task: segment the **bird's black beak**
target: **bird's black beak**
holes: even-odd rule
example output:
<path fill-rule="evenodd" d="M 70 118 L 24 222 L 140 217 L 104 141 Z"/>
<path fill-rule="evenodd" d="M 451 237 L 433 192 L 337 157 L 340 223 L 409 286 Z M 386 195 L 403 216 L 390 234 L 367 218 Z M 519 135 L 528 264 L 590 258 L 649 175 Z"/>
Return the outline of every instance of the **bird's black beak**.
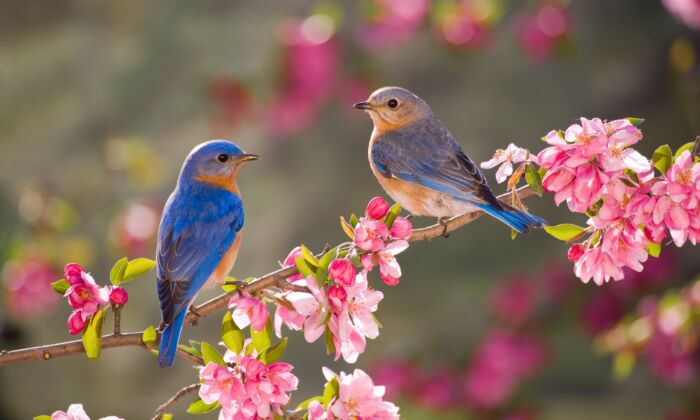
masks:
<path fill-rule="evenodd" d="M 371 105 L 370 103 L 365 101 L 366 102 L 359 102 L 354 104 L 353 107 L 353 108 L 362 110 L 366 110 L 371 109 Z"/>
<path fill-rule="evenodd" d="M 260 159 L 260 156 L 253 154 L 244 154 L 246 153 L 239 155 L 236 160 L 240 163 L 248 161 L 256 160 Z"/>

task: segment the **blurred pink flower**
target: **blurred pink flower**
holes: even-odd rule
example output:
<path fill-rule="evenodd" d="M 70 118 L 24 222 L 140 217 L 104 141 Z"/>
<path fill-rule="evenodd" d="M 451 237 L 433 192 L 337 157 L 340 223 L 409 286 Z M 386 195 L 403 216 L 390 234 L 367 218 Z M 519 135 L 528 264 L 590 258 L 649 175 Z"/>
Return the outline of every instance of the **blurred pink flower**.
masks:
<path fill-rule="evenodd" d="M 234 78 L 226 76 L 220 76 L 208 81 L 207 94 L 215 106 L 214 122 L 222 124 L 234 128 L 248 117 L 252 111 L 253 101 L 250 91 L 242 82 Z"/>
<path fill-rule="evenodd" d="M 696 0 L 662 0 L 663 4 L 672 15 L 694 30 L 700 30 L 700 1 Z"/>
<path fill-rule="evenodd" d="M 579 321 L 583 329 L 591 336 L 595 336 L 612 328 L 621 320 L 624 314 L 624 307 L 621 301 L 611 294 L 607 287 L 600 290 L 596 290 L 585 300 L 578 316 Z"/>
<path fill-rule="evenodd" d="M 565 9 L 554 5 L 548 4 L 539 8 L 534 14 L 528 15 L 523 15 L 516 19 L 516 29 L 517 37 L 521 47 L 528 56 L 535 61 L 543 61 L 552 57 L 559 42 L 566 38 L 570 30 L 570 25 L 568 16 Z"/>
<path fill-rule="evenodd" d="M 71 404 L 69 407 L 67 412 L 59 411 L 55 411 L 51 416 L 51 420 L 90 420 L 90 417 L 86 413 L 84 409 L 82 404 Z M 108 416 L 98 419 L 101 420 L 123 420 L 122 418 L 114 416 Z"/>
<path fill-rule="evenodd" d="M 519 326 L 524 324 L 529 320 L 534 308 L 535 291 L 533 285 L 532 280 L 522 275 L 516 275 L 498 285 L 490 294 L 487 303 L 488 308 L 491 313 L 499 319 L 513 325 Z"/>
<path fill-rule="evenodd" d="M 398 216 L 394 221 L 390 230 L 390 236 L 395 239 L 407 240 L 411 236 L 412 230 L 412 223 L 408 219 L 404 217 Z"/>
<path fill-rule="evenodd" d="M 390 207 L 389 203 L 387 203 L 385 199 L 381 197 L 375 197 L 369 201 L 366 210 L 366 215 L 371 218 L 375 220 L 379 220 L 383 219 L 386 215 Z"/>
<path fill-rule="evenodd" d="M 345 287 L 349 287 L 353 285 L 355 280 L 356 272 L 355 268 L 351 262 L 347 259 L 334 259 L 328 267 L 328 273 L 335 282 Z"/>
<path fill-rule="evenodd" d="M 76 309 L 70 314 L 68 318 L 67 323 L 68 328 L 71 335 L 76 335 L 82 332 L 87 324 L 87 317 L 84 317 L 81 309 Z"/>
<path fill-rule="evenodd" d="M 355 226 L 354 231 L 355 236 L 354 243 L 360 250 L 371 252 L 376 252 L 384 249 L 385 245 L 384 241 L 388 239 L 389 232 L 386 226 L 383 222 L 366 217 L 361 217 L 357 226 Z"/>
<path fill-rule="evenodd" d="M 386 390 L 385 396 L 387 399 L 394 400 L 411 391 L 415 387 L 417 375 L 415 369 L 411 363 L 404 360 L 387 359 L 377 362 L 375 362 L 370 370 L 372 378 L 373 376 L 375 384 L 384 386 Z"/>
<path fill-rule="evenodd" d="M 472 50 L 480 49 L 486 47 L 490 42 L 492 38 L 492 32 L 491 25 L 487 22 L 476 17 L 462 9 L 458 9 L 456 13 L 453 13 L 446 16 L 436 25 L 436 37 L 450 47 Z"/>
<path fill-rule="evenodd" d="M 447 368 L 438 368 L 423 376 L 418 382 L 413 392 L 413 396 L 419 404 L 432 409 L 446 409 L 452 407 L 457 401 L 457 380 L 453 373 Z"/>
<path fill-rule="evenodd" d="M 392 403 L 384 400 L 385 388 L 382 386 L 375 386 L 372 378 L 363 371 L 356 368 L 352 374 L 346 374 L 342 372 L 337 376 L 339 384 L 339 390 L 337 399 L 333 401 L 329 407 L 334 416 L 341 419 L 356 418 L 363 418 L 382 419 L 386 420 L 399 418 L 398 412 L 399 408 Z M 331 378 L 326 378 L 330 381 Z"/>
<path fill-rule="evenodd" d="M 505 150 L 501 149 L 497 149 L 493 157 L 488 161 L 480 163 L 481 168 L 490 169 L 500 165 L 500 166 L 496 173 L 496 179 L 498 183 L 504 182 L 513 172 L 513 164 L 531 160 L 531 155 L 529 151 L 525 149 L 516 146 L 512 143 L 510 143 Z"/>
<path fill-rule="evenodd" d="M 160 211 L 162 208 L 162 204 L 156 200 L 143 200 L 132 203 L 120 214 L 115 218 L 111 225 L 110 230 L 112 240 L 119 249 L 130 256 L 141 255 L 149 253 L 154 245 L 160 218 Z"/>
<path fill-rule="evenodd" d="M 112 304 L 117 305 L 125 305 L 128 301 L 128 294 L 124 288 L 115 285 L 112 289 L 109 295 L 109 300 Z"/>
<path fill-rule="evenodd" d="M 428 0 L 371 0 L 376 11 L 372 21 L 358 26 L 356 33 L 358 41 L 366 48 L 372 50 L 379 50 L 399 45 L 408 41 L 413 38 L 420 27 L 428 12 L 429 6 Z"/>
<path fill-rule="evenodd" d="M 681 344 L 682 337 L 669 336 L 664 334 L 657 330 L 647 343 L 645 347 L 645 357 L 649 366 L 651 373 L 668 385 L 679 387 L 687 386 L 697 378 L 697 363 L 692 352 L 687 352 Z"/>
<path fill-rule="evenodd" d="M 40 259 L 27 259 L 20 261 L 8 261 L 5 265 L 2 272 L 4 287 L 6 291 L 5 297 L 8 311 L 15 319 L 25 319 L 51 311 L 60 298 L 52 289 L 50 283 L 56 280 L 51 267 Z"/>
<path fill-rule="evenodd" d="M 232 313 L 233 319 L 240 328 L 244 328 L 250 325 L 255 331 L 261 331 L 264 329 L 269 317 L 267 307 L 262 299 L 254 298 L 247 294 L 234 294 L 229 301 L 229 308 L 234 309 Z"/>

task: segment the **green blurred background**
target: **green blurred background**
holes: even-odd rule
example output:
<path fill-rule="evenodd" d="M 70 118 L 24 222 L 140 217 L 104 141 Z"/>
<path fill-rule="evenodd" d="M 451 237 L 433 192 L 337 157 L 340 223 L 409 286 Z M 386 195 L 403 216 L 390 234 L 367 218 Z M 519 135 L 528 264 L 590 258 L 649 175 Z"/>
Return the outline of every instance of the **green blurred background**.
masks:
<path fill-rule="evenodd" d="M 223 1 L 90 2 L 81 0 L 32 2 L 0 1 L 0 246 L 3 261 L 41 254 L 60 277 L 62 263 L 73 261 L 83 264 L 104 285 L 112 263 L 130 249 L 119 241 L 119 218 L 135 203 L 144 203 L 156 216 L 174 185 L 182 161 L 193 146 L 210 138 L 228 138 L 264 159 L 247 166 L 239 178 L 246 209 L 246 235 L 233 275 L 241 279 L 273 271 L 291 248 L 301 243 L 316 251 L 344 239 L 337 217 L 362 210 L 369 198 L 383 193 L 369 171 L 366 148 L 371 128 L 370 119 L 349 107 L 358 97 L 336 94 L 322 105 L 314 125 L 292 134 L 271 135 L 259 118 L 280 83 L 280 47 L 276 31 L 282 17 L 310 15 L 319 4 L 297 0 L 275 2 Z M 662 142 L 677 147 L 700 133 L 698 74 L 684 67 L 699 37 L 671 18 L 658 0 L 594 1 L 573 1 L 568 9 L 572 24 L 571 47 L 564 55 L 536 64 L 520 51 L 508 24 L 496 24 L 494 42 L 482 51 L 463 53 L 440 47 L 426 27 L 406 44 L 376 53 L 361 52 L 348 41 L 362 14 L 351 0 L 333 4 L 343 12 L 339 32 L 342 71 L 362 73 L 369 89 L 391 84 L 407 87 L 425 99 L 475 161 L 483 161 L 510 142 L 539 151 L 539 138 L 551 129 L 565 128 L 580 116 L 608 118 L 643 117 L 645 140 L 637 147 L 648 156 Z M 443 239 L 414 244 L 400 259 L 404 274 L 400 286 L 385 291 L 378 315 L 384 327 L 357 362 L 361 368 L 380 358 L 416 357 L 426 365 L 465 361 L 489 322 L 483 305 L 486 294 L 503 276 L 514 271 L 532 273 L 565 260 L 565 247 L 540 231 L 511 241 L 509 230 L 494 220 L 482 219 Z M 0 368 L 0 418 L 23 419 L 83 402 L 91 416 L 117 415 L 127 418 L 145 418 L 180 387 L 196 381 L 196 372 L 180 359 L 173 369 L 159 370 L 154 357 L 137 347 L 105 351 L 97 362 L 77 356 L 41 363 L 26 363 Z M 552 339 L 553 362 L 520 392 L 537 406 L 540 419 L 626 418 L 634 419 L 659 418 L 674 403 L 673 394 L 640 370 L 621 384 L 611 379 L 610 360 L 594 355 L 591 342 L 576 327 L 573 313 L 559 317 Z M 13 317 L 3 310 L 5 329 L 0 348 L 17 348 L 70 339 L 64 324 L 70 308 L 61 300 L 40 317 Z M 327 357 L 322 343 L 306 344 L 299 333 L 291 333 L 287 358 L 302 382 L 293 402 L 319 393 L 323 382 L 321 365 L 347 371 L 352 368 Z M 123 330 L 134 331 L 159 322 L 153 274 L 128 285 L 130 300 L 123 312 Z M 212 99 L 212 80 L 239 80 L 249 92 L 252 111 L 241 122 L 220 124 L 218 102 Z M 547 199 L 528 199 L 531 210 L 554 223 L 579 220 Z M 211 316 L 185 331 L 183 338 L 217 340 L 220 315 Z M 404 418 L 435 418 L 445 416 L 399 403 Z M 137 256 L 153 256 L 152 234 L 142 240 Z M 529 5 L 507 2 L 508 13 Z M 490 171 L 487 175 L 496 191 L 503 192 Z M 413 219 L 416 226 L 431 224 L 433 220 Z M 574 288 L 592 288 L 579 282 L 571 276 Z M 218 293 L 211 289 L 200 296 L 201 301 Z"/>

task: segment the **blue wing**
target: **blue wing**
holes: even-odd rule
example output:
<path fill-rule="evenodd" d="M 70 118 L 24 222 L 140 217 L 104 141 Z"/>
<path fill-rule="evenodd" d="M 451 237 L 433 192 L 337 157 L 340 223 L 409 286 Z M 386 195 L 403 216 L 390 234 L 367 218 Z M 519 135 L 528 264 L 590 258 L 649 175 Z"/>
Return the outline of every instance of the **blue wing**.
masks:
<path fill-rule="evenodd" d="M 241 200 L 237 195 L 225 190 L 202 185 L 185 193 L 178 191 L 173 194 L 166 205 L 159 230 L 157 253 L 157 262 L 158 292 L 164 322 L 169 324 L 180 311 L 187 309 L 198 292 L 216 268 L 233 243 L 244 222 L 244 214 Z"/>
<path fill-rule="evenodd" d="M 374 141 L 371 152 L 372 161 L 384 177 L 392 177 L 437 191 L 476 205 L 491 205 L 497 210 L 502 210 L 502 205 L 488 186 L 485 179 L 476 166 L 464 152 L 448 131 L 438 121 L 432 122 L 421 121 L 421 124 L 413 124 L 394 131 L 382 134 Z"/>

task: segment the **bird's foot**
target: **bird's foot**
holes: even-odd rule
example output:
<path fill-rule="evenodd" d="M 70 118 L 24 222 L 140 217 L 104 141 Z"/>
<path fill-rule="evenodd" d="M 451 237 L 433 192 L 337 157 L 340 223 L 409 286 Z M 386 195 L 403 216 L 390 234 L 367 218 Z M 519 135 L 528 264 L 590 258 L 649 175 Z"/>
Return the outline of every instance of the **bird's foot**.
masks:
<path fill-rule="evenodd" d="M 224 285 L 234 285 L 237 287 L 233 290 L 237 293 L 239 298 L 243 297 L 243 293 L 242 288 L 249 284 L 248 283 L 243 281 L 235 280 L 225 281 Z"/>
<path fill-rule="evenodd" d="M 193 326 L 197 325 L 198 321 L 198 319 L 201 315 L 198 311 L 196 306 L 193 303 L 188 309 L 190 313 L 191 313 L 195 316 L 191 322 L 192 327 Z"/>
<path fill-rule="evenodd" d="M 158 327 L 157 331 L 160 333 L 162 333 L 165 328 L 167 327 L 167 323 L 165 323 L 162 319 Z"/>
<path fill-rule="evenodd" d="M 443 226 L 443 231 L 442 236 L 445 238 L 449 238 L 448 227 L 448 225 L 447 220 L 450 218 L 446 217 L 440 217 L 437 222 Z"/>

